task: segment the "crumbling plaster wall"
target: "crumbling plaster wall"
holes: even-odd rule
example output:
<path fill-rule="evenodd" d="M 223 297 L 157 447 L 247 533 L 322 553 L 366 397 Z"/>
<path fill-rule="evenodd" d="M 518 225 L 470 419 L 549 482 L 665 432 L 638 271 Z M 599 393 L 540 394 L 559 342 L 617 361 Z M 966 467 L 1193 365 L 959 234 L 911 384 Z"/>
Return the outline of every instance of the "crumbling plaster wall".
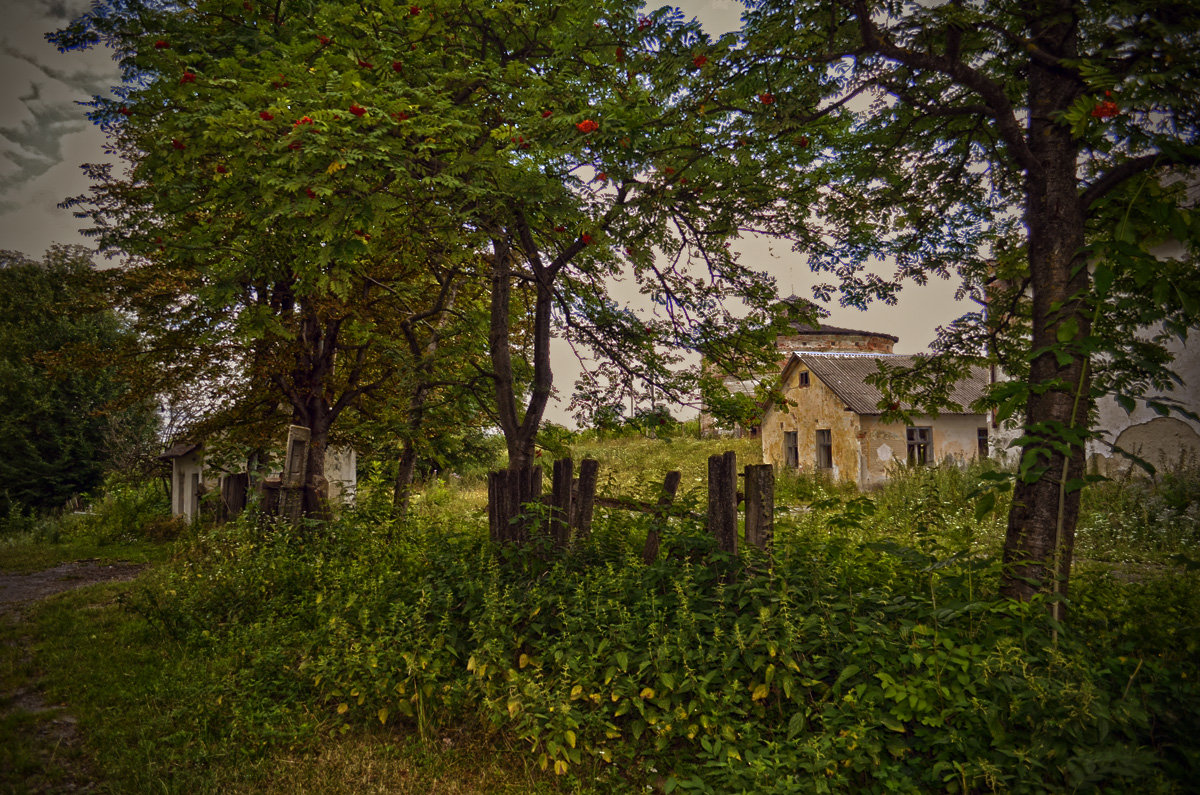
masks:
<path fill-rule="evenodd" d="M 1113 398 L 1105 397 L 1097 402 L 1097 429 L 1102 440 L 1088 443 L 1089 464 L 1093 470 L 1103 474 L 1111 474 L 1128 469 L 1132 463 L 1113 451 L 1110 445 L 1114 444 L 1138 455 L 1157 467 L 1177 466 L 1180 462 L 1195 464 L 1200 453 L 1200 423 L 1181 415 L 1161 416 L 1140 399 L 1132 412 L 1127 412 Z M 1183 382 L 1172 390 L 1154 395 L 1179 401 L 1189 410 L 1200 415 L 1200 343 L 1197 339 L 1200 330 L 1194 330 L 1186 345 L 1175 337 L 1166 346 L 1175 358 L 1171 368 Z M 1154 253 L 1161 258 L 1183 257 L 1183 248 L 1176 242 L 1158 247 Z M 1154 328 L 1147 331 L 1147 335 L 1158 330 Z"/>
<path fill-rule="evenodd" d="M 862 416 L 861 420 L 862 428 L 862 462 L 859 486 L 866 487 L 880 485 L 886 481 L 892 467 L 905 464 L 907 457 L 907 426 L 903 423 L 881 423 L 878 416 Z M 987 427 L 988 421 L 985 415 L 957 415 L 943 414 L 936 418 L 918 417 L 913 419 L 912 426 L 932 427 L 932 450 L 933 460 L 940 463 L 949 459 L 960 464 L 975 460 L 978 456 L 978 428 Z"/>
<path fill-rule="evenodd" d="M 811 472 L 816 470 L 816 431 L 821 428 L 831 430 L 833 468 L 831 474 L 835 479 L 858 480 L 860 463 L 858 436 L 860 431 L 859 415 L 845 409 L 843 401 L 813 374 L 809 374 L 810 386 L 804 387 L 799 386 L 800 374 L 808 371 L 803 367 L 797 367 L 789 376 L 782 391 L 790 404 L 785 411 L 772 404 L 764 416 L 762 428 L 764 462 L 773 464 L 778 468 L 785 467 L 784 432 L 796 431 L 798 435 L 799 471 Z"/>
<path fill-rule="evenodd" d="M 354 505 L 356 493 L 356 451 L 350 447 L 330 447 L 326 449 L 325 460 L 325 476 L 328 482 L 328 496 L 330 501 L 336 505 Z"/>
<path fill-rule="evenodd" d="M 789 354 L 794 351 L 893 353 L 894 341 L 889 337 L 871 334 L 822 333 L 815 332 L 800 334 L 781 334 L 777 339 L 776 347 L 780 352 Z"/>
<path fill-rule="evenodd" d="M 189 522 L 195 518 L 198 510 L 198 499 L 208 485 L 204 480 L 203 461 L 203 453 L 201 449 L 197 449 L 184 455 L 171 459 L 172 467 L 172 515 L 182 516 Z"/>

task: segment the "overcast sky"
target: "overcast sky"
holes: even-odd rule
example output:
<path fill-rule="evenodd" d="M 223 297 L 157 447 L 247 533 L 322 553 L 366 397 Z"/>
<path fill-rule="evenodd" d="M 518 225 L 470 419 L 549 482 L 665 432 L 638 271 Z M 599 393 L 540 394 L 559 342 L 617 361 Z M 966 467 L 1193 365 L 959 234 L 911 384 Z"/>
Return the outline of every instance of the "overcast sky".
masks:
<path fill-rule="evenodd" d="M 56 29 L 89 6 L 89 0 L 0 0 L 0 167 L 0 247 L 38 257 L 53 243 L 87 243 L 78 230 L 83 223 L 56 205 L 65 198 L 82 193 L 88 188 L 80 167 L 84 163 L 105 161 L 103 134 L 86 119 L 79 102 L 106 91 L 117 79 L 115 64 L 107 51 L 60 54 L 44 40 L 45 32 Z M 937 327 L 966 310 L 953 306 L 954 284 L 941 282 L 922 289 L 910 288 L 896 307 L 875 307 L 866 312 L 831 306 L 830 324 L 886 332 L 900 337 L 896 352 L 911 353 L 926 349 Z M 805 266 L 802 256 L 789 250 L 786 244 L 746 241 L 740 250 L 748 263 L 767 269 L 776 276 L 781 293 L 808 296 L 815 280 Z M 687 0 L 678 4 L 686 13 L 699 18 L 709 32 L 715 34 L 738 28 L 741 6 L 734 0 Z M 568 394 L 578 370 L 565 354 L 556 357 L 555 382 L 559 390 Z M 549 418 L 562 422 L 566 418 L 559 409 Z"/>

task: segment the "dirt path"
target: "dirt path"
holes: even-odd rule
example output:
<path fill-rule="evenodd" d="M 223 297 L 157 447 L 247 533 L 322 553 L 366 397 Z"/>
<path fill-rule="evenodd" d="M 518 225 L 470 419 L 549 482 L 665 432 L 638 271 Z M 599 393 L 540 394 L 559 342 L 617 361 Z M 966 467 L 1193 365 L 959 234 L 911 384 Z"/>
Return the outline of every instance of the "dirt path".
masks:
<path fill-rule="evenodd" d="M 5 616 L 18 611 L 22 604 L 42 599 L 54 594 L 96 583 L 125 581 L 132 580 L 144 568 L 144 564 L 116 563 L 101 564 L 97 559 L 70 562 L 38 572 L 19 574 L 0 572 L 0 616 Z"/>
<path fill-rule="evenodd" d="M 0 720 L 24 727 L 17 737 L 8 737 L 11 747 L 1 752 L 0 776 L 0 791 L 18 793 L 90 792 L 95 788 L 94 777 L 79 747 L 77 721 L 65 704 L 48 704 L 40 688 L 37 667 L 31 652 L 32 640 L 22 629 L 25 607 L 46 597 L 92 584 L 133 580 L 144 568 L 146 564 L 118 563 L 102 564 L 95 559 L 71 562 L 38 572 L 19 574 L 0 572 L 0 622 L 17 631 L 7 632 L 3 656 L 11 667 L 11 675 L 0 694 Z"/>

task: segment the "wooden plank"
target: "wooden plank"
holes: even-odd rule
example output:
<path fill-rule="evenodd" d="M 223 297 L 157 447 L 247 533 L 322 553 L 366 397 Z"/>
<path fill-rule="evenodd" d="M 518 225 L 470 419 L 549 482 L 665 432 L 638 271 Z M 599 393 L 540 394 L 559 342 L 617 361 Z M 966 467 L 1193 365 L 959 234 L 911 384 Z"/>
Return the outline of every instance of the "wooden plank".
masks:
<path fill-rule="evenodd" d="M 747 465 L 744 471 L 745 493 L 745 526 L 746 542 L 769 553 L 773 540 L 774 467 L 768 463 L 761 465 Z"/>
<path fill-rule="evenodd" d="M 572 511 L 572 496 L 573 462 L 571 458 L 563 458 L 554 461 L 552 473 L 552 490 L 550 504 L 550 534 L 555 547 L 560 549 L 565 548 L 569 540 L 571 527 L 570 522 Z"/>
<path fill-rule="evenodd" d="M 542 468 L 538 465 L 533 465 L 517 472 L 515 478 L 517 484 L 518 498 L 514 506 L 518 521 L 516 523 L 517 531 L 515 540 L 519 543 L 524 543 L 528 541 L 536 523 L 544 513 L 536 507 L 540 504 L 542 495 Z M 527 511 L 526 506 L 532 506 Z"/>
<path fill-rule="evenodd" d="M 736 454 L 732 451 L 727 451 L 723 454 L 710 456 L 708 462 L 708 507 L 707 516 L 709 532 L 715 536 L 719 550 L 731 554 L 737 554 L 737 487 Z"/>
<path fill-rule="evenodd" d="M 643 551 L 643 560 L 648 566 L 657 559 L 659 553 L 660 539 L 660 530 L 667 522 L 668 509 L 674 500 L 681 478 L 681 471 L 671 471 L 666 476 L 660 492 L 660 496 L 655 506 L 655 519 L 648 532 Z"/>
<path fill-rule="evenodd" d="M 595 501 L 595 493 L 598 476 L 599 462 L 594 459 L 586 458 L 581 461 L 579 477 L 577 483 L 577 498 L 574 504 L 574 513 L 572 522 L 578 538 L 590 535 L 593 517 Z"/>
<path fill-rule="evenodd" d="M 488 505 L 489 535 L 492 543 L 499 543 L 505 540 L 503 531 L 501 502 L 505 493 L 504 484 L 504 471 L 494 471 L 488 473 Z"/>

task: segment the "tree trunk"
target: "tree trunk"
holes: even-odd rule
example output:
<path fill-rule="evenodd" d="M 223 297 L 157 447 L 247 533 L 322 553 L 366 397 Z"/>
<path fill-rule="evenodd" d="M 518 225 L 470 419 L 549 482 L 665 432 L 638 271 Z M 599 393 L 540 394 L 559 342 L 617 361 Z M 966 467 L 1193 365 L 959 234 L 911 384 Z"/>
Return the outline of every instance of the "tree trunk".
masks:
<path fill-rule="evenodd" d="M 1055 117 L 1067 109 L 1082 88 L 1070 77 L 1031 60 L 1029 144 L 1042 168 L 1026 172 L 1026 222 L 1033 307 L 1032 350 L 1039 353 L 1031 363 L 1025 425 L 1025 435 L 1031 438 L 1022 451 L 1022 475 L 1018 477 L 1007 526 L 1001 594 L 1026 601 L 1040 591 L 1066 595 L 1080 496 L 1078 483 L 1084 472 L 1083 432 L 1087 429 L 1090 384 L 1087 357 L 1078 346 L 1091 330 L 1085 304 L 1080 299 L 1088 288 L 1089 277 L 1083 253 L 1085 218 L 1079 195 L 1077 147 L 1067 126 Z M 1076 32 L 1069 15 L 1043 14 L 1047 22 L 1031 26 L 1036 45 L 1057 56 L 1074 57 Z"/>
<path fill-rule="evenodd" d="M 403 518 L 407 516 L 411 494 L 417 457 L 415 444 L 413 438 L 406 438 L 403 442 L 393 489 L 393 511 L 396 516 Z"/>
<path fill-rule="evenodd" d="M 327 397 L 334 374 L 335 354 L 340 323 L 335 320 L 325 321 L 307 309 L 300 323 L 302 345 L 298 347 L 288 392 L 292 400 L 293 423 L 309 428 L 310 433 L 303 510 L 305 516 L 327 520 L 331 515 L 328 502 L 328 485 L 325 475 L 325 457 L 330 429 L 337 413 Z"/>
<path fill-rule="evenodd" d="M 552 375 L 549 352 L 551 325 L 552 294 L 550 288 L 551 275 L 547 269 L 534 262 L 529 263 L 536 283 L 533 330 L 533 381 L 528 402 L 522 415 L 518 412 L 516 386 L 511 359 L 511 289 L 513 249 L 506 241 L 496 241 L 493 245 L 491 313 L 489 336 L 490 353 L 493 367 L 499 422 L 505 437 L 510 469 L 517 470 L 533 465 L 535 456 L 535 440 L 552 388 Z"/>
<path fill-rule="evenodd" d="M 311 433 L 308 451 L 307 476 L 304 491 L 304 516 L 328 521 L 332 516 L 329 504 L 328 482 L 325 476 L 325 455 L 328 445 L 328 422 L 321 422 L 315 427 L 310 426 Z"/>

